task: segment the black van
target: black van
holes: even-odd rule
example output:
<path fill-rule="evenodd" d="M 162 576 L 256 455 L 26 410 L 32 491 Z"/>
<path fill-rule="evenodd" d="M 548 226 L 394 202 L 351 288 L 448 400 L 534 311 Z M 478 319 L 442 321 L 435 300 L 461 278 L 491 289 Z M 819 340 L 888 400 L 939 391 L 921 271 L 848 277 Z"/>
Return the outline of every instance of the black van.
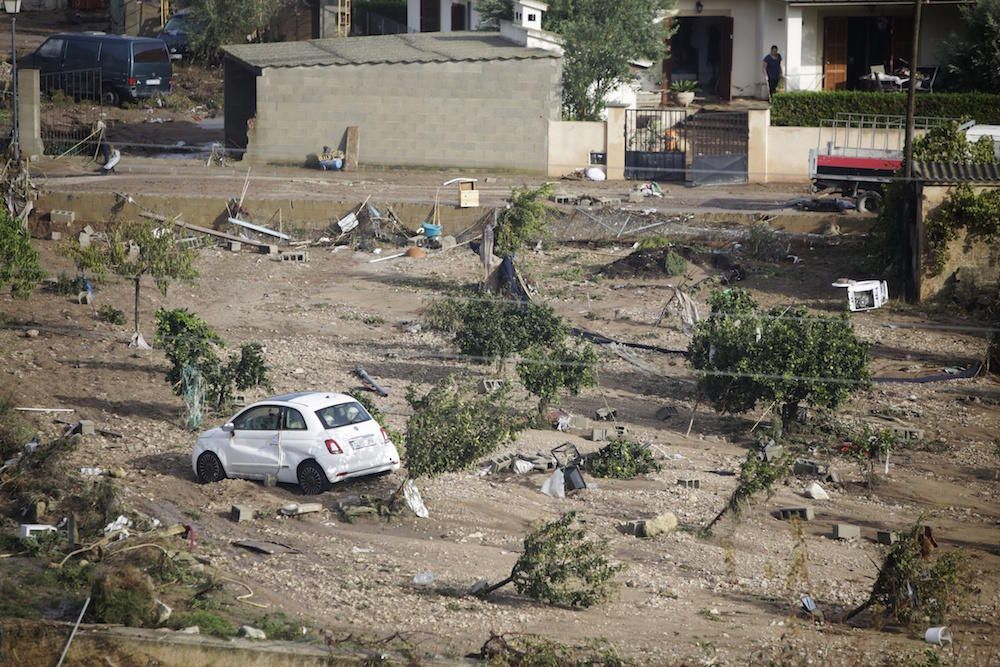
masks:
<path fill-rule="evenodd" d="M 98 86 L 96 73 L 99 72 L 100 93 L 105 104 L 116 105 L 125 100 L 136 100 L 170 92 L 173 75 L 172 66 L 165 43 L 160 39 L 90 33 L 61 33 L 50 36 L 35 52 L 21 61 L 20 66 L 41 71 L 43 91 L 50 92 L 57 88 L 75 96 L 95 95 L 96 91 L 86 90 Z"/>

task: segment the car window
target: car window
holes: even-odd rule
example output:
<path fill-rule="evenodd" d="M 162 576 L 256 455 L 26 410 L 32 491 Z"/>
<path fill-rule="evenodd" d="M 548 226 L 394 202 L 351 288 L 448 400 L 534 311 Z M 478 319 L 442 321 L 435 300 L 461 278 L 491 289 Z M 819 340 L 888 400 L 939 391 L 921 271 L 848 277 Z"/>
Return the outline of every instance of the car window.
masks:
<path fill-rule="evenodd" d="M 277 406 L 264 405 L 251 408 L 242 413 L 233 420 L 235 430 L 279 430 L 280 424 L 281 408 Z"/>
<path fill-rule="evenodd" d="M 163 29 L 166 32 L 186 32 L 188 28 L 188 23 L 186 17 L 174 16 L 168 20 Z"/>
<path fill-rule="evenodd" d="M 81 69 L 93 67 L 98 63 L 100 51 L 100 42 L 94 40 L 72 39 L 67 42 L 65 61 L 67 68 L 74 69 Z"/>
<path fill-rule="evenodd" d="M 127 67 L 128 53 L 128 46 L 126 42 L 112 41 L 107 41 L 101 50 L 101 63 L 106 69 L 123 70 Z"/>
<path fill-rule="evenodd" d="M 307 426 L 304 418 L 298 410 L 290 408 L 285 408 L 285 423 L 284 430 L 307 430 Z"/>
<path fill-rule="evenodd" d="M 353 424 L 361 423 L 372 419 L 362 405 L 355 401 L 329 406 L 320 410 L 316 411 L 316 413 L 324 427 L 328 429 L 337 428 Z"/>
<path fill-rule="evenodd" d="M 158 43 L 152 42 L 133 43 L 133 54 L 135 63 L 148 63 L 169 62 L 169 56 L 165 46 L 162 42 Z"/>
<path fill-rule="evenodd" d="M 53 38 L 48 40 L 40 46 L 36 53 L 38 57 L 55 59 L 53 58 L 59 58 L 62 54 L 64 39 Z"/>

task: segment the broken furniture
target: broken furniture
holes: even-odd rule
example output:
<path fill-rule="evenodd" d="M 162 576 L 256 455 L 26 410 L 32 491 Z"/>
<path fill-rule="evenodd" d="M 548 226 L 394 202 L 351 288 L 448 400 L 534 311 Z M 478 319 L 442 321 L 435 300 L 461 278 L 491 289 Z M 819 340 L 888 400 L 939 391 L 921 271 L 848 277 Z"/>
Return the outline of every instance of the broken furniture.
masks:
<path fill-rule="evenodd" d="M 831 285 L 834 287 L 847 289 L 847 294 L 849 310 L 853 312 L 877 309 L 886 303 L 889 299 L 887 281 L 870 280 L 858 281 L 847 279 L 839 279 Z"/>

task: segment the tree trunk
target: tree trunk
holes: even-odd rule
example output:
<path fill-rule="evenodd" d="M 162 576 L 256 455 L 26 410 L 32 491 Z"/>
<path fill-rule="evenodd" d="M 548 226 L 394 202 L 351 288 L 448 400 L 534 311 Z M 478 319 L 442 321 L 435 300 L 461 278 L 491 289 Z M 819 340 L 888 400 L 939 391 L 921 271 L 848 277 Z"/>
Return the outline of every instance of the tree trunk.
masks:
<path fill-rule="evenodd" d="M 494 585 L 493 585 L 482 591 L 477 594 L 478 597 L 486 597 L 494 592 L 499 589 L 513 582 L 514 581 L 513 574 L 512 575 Z"/>
<path fill-rule="evenodd" d="M 135 286 L 134 292 L 135 296 L 134 303 L 134 317 L 135 333 L 139 334 L 139 320 L 140 298 L 140 292 L 141 274 L 135 276 L 134 280 Z"/>

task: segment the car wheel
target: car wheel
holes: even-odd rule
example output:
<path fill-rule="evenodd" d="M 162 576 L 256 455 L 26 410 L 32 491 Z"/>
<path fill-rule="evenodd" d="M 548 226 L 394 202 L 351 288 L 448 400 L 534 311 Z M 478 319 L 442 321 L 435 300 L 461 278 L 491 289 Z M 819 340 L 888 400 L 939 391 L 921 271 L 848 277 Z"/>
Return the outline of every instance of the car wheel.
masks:
<path fill-rule="evenodd" d="M 117 91 L 112 88 L 105 88 L 102 93 L 102 101 L 105 106 L 116 107 L 120 105 L 121 101 L 121 97 Z"/>
<path fill-rule="evenodd" d="M 304 494 L 309 495 L 316 495 L 324 492 L 330 488 L 330 484 L 325 473 L 316 461 L 304 461 L 298 468 L 297 475 L 298 482 Z"/>
<path fill-rule="evenodd" d="M 883 206 L 883 197 L 881 193 L 874 191 L 863 191 L 857 199 L 857 211 L 861 213 L 877 214 L 880 213 Z"/>
<path fill-rule="evenodd" d="M 211 452 L 205 452 L 197 458 L 197 476 L 198 482 L 203 484 L 221 481 L 227 477 L 222 464 L 217 455 Z"/>

